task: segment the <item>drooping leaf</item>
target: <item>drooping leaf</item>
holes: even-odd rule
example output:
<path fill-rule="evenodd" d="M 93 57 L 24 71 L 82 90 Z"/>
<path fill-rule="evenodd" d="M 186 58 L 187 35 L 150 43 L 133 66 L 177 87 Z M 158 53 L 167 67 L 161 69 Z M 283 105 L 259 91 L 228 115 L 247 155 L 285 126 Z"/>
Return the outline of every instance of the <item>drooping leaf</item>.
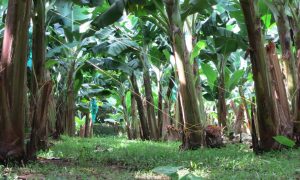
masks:
<path fill-rule="evenodd" d="M 103 40 L 105 40 L 109 38 L 109 37 L 114 35 L 116 30 L 114 28 L 110 27 L 106 27 L 104 28 L 103 28 L 95 33 L 95 36 L 100 39 Z"/>
<path fill-rule="evenodd" d="M 89 112 L 89 108 L 87 104 L 85 103 L 81 103 L 83 102 L 79 103 L 76 105 L 77 110 L 82 111 L 80 112 L 88 113 Z"/>
<path fill-rule="evenodd" d="M 215 32 L 214 35 L 216 35 L 215 40 L 214 38 L 216 47 L 217 48 L 219 53 L 222 53 L 227 55 L 241 48 L 242 49 L 246 49 L 247 47 L 247 46 L 246 42 L 242 36 L 231 31 L 226 29 L 227 28 L 218 27 Z"/>
<path fill-rule="evenodd" d="M 83 126 L 85 122 L 85 117 L 81 119 L 80 118 L 76 116 L 75 118 L 76 128 L 79 129 L 81 125 L 82 126 Z"/>
<path fill-rule="evenodd" d="M 228 84 L 228 88 L 229 92 L 235 88 L 238 84 L 241 79 L 245 73 L 245 71 L 243 70 L 237 70 L 239 71 L 235 71 L 231 76 Z"/>
<path fill-rule="evenodd" d="M 116 0 L 110 7 L 107 11 L 97 16 L 91 24 L 99 29 L 112 24 L 121 18 L 125 9 L 125 4 L 124 0 Z"/>
<path fill-rule="evenodd" d="M 138 47 L 137 43 L 126 38 L 127 39 L 122 38 L 124 39 L 116 39 L 112 42 L 110 44 L 108 47 L 108 49 L 107 53 L 113 56 L 117 56 L 122 52 L 128 48 L 130 48 L 134 49 Z"/>
<path fill-rule="evenodd" d="M 83 76 L 81 72 L 82 71 L 78 71 L 78 73 L 76 73 L 76 78 L 74 84 L 74 91 L 77 93 L 81 87 L 81 86 L 83 82 Z"/>
<path fill-rule="evenodd" d="M 59 63 L 58 61 L 53 59 L 50 59 L 45 62 L 45 67 L 49 69 L 50 68 Z"/>
<path fill-rule="evenodd" d="M 194 60 L 194 58 L 196 58 L 200 53 L 200 51 L 206 47 L 206 42 L 203 40 L 202 40 L 198 42 L 195 46 L 191 54 L 191 60 L 190 61 Z"/>
<path fill-rule="evenodd" d="M 171 56 L 170 52 L 168 50 L 165 49 L 164 48 L 163 53 L 168 61 L 170 60 L 170 56 Z"/>
<path fill-rule="evenodd" d="M 273 137 L 276 141 L 282 145 L 284 145 L 291 148 L 295 146 L 295 142 L 294 141 L 290 139 L 285 136 L 278 135 L 278 136 Z"/>
<path fill-rule="evenodd" d="M 267 14 L 261 17 L 261 18 L 266 28 L 269 28 L 271 24 L 272 15 L 271 14 Z"/>
<path fill-rule="evenodd" d="M 182 169 L 184 167 L 180 166 L 175 166 L 177 167 L 171 166 L 159 166 L 161 167 L 157 167 L 152 170 L 154 172 L 159 174 L 163 174 L 171 177 L 175 177 L 179 175 L 177 175 L 178 170 Z"/>
<path fill-rule="evenodd" d="M 67 49 L 72 48 L 76 46 L 79 46 L 80 44 L 80 42 L 74 42 L 70 43 L 64 44 L 60 46 L 56 46 L 55 48 L 49 50 L 47 53 L 46 57 L 49 58 L 50 58 L 58 54 L 61 54 L 63 51 L 63 49 Z"/>
<path fill-rule="evenodd" d="M 127 91 L 125 98 L 125 102 L 127 109 L 128 113 L 132 112 L 131 111 L 131 91 Z"/>
<path fill-rule="evenodd" d="M 214 0 L 184 0 L 182 5 L 181 6 L 181 11 L 182 9 L 181 16 L 184 21 L 188 16 L 198 12 L 199 13 L 203 14 L 204 10 L 208 9 L 212 7 L 212 5 L 216 4 L 216 1 Z"/>
<path fill-rule="evenodd" d="M 123 51 L 127 49 L 131 49 L 135 50 L 138 48 L 138 44 L 135 42 L 127 38 L 113 38 L 113 39 L 103 42 L 96 46 L 92 48 L 92 51 L 96 54 L 106 53 L 112 56 L 116 56 L 120 55 Z"/>
<path fill-rule="evenodd" d="M 214 87 L 214 84 L 217 79 L 218 75 L 217 71 L 212 68 L 209 64 L 203 63 L 201 64 L 202 70 L 208 81 L 208 84 L 211 89 L 215 88 Z"/>

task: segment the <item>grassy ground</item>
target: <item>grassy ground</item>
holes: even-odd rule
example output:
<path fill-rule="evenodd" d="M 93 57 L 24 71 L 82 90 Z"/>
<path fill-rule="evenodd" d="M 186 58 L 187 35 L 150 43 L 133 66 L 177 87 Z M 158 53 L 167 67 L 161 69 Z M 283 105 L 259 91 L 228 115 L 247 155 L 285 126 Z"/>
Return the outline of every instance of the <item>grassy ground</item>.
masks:
<path fill-rule="evenodd" d="M 161 166 L 182 166 L 179 174 L 185 174 L 189 172 L 203 179 L 295 179 L 300 178 L 300 149 L 294 150 L 286 150 L 279 152 L 273 152 L 258 156 L 254 155 L 246 145 L 227 145 L 226 148 L 218 149 L 204 149 L 193 151 L 180 152 L 178 149 L 179 143 L 131 141 L 118 137 L 106 137 L 86 139 L 62 137 L 62 140 L 55 142 L 55 145 L 47 152 L 41 152 L 39 155 L 39 160 L 22 168 L 6 167 L 0 167 L 0 178 L 5 176 L 8 179 L 22 178 L 35 179 L 115 179 L 166 179 L 166 176 L 158 175 L 152 172 L 153 168 Z"/>

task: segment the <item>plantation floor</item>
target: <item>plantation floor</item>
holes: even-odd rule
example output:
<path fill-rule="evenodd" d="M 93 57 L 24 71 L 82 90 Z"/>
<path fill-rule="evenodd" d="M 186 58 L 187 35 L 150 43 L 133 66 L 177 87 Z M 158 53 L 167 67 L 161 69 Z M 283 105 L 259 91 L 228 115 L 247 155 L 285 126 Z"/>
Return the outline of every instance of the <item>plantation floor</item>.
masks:
<path fill-rule="evenodd" d="M 250 149 L 245 145 L 228 145 L 224 148 L 220 149 L 204 149 L 193 151 L 180 152 L 178 149 L 179 143 L 171 142 L 153 142 L 131 141 L 118 137 L 100 137 L 88 139 L 73 138 L 63 137 L 62 140 L 55 142 L 54 146 L 47 152 L 40 152 L 38 162 L 28 164 L 27 166 L 22 168 L 8 167 L 0 167 L 0 178 L 15 179 L 19 178 L 24 179 L 110 179 L 114 180 L 121 179 L 169 179 L 165 176 L 156 174 L 151 170 L 160 166 L 183 166 L 179 172 L 180 176 L 191 172 L 194 177 L 202 177 L 202 179 L 300 179 L 300 149 L 294 150 L 286 150 L 279 152 L 272 152 L 259 156 L 254 155 Z"/>

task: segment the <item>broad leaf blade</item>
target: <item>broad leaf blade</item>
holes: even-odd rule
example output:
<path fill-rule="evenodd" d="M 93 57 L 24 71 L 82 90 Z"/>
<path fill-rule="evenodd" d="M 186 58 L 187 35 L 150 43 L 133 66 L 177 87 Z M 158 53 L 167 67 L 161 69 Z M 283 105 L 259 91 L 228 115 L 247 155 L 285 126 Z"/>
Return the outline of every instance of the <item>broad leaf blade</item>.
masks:
<path fill-rule="evenodd" d="M 203 63 L 201 65 L 203 72 L 207 78 L 209 87 L 212 89 L 213 89 L 214 85 L 214 84 L 217 79 L 218 74 L 216 70 L 213 69 L 210 65 Z"/>
<path fill-rule="evenodd" d="M 176 175 L 177 175 L 178 170 L 182 169 L 184 167 L 180 166 L 175 167 L 171 166 L 159 166 L 161 167 L 157 167 L 152 170 L 154 172 L 160 174 L 162 174 L 172 177 Z"/>
<path fill-rule="evenodd" d="M 292 140 L 284 136 L 279 135 L 279 136 L 272 137 L 276 140 L 276 141 L 282 145 L 284 145 L 291 148 L 295 146 L 295 142 Z"/>

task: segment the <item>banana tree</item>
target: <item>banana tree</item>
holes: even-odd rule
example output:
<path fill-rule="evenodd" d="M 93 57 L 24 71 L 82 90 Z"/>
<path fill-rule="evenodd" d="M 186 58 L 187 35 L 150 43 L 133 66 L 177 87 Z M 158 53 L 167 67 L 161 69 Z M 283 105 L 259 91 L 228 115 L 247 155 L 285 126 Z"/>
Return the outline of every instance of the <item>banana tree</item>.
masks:
<path fill-rule="evenodd" d="M 259 132 L 262 150 L 268 150 L 281 148 L 272 138 L 279 134 L 291 137 L 291 131 L 288 104 L 282 76 L 278 60 L 274 43 L 270 43 L 265 49 L 264 44 L 264 38 L 262 34 L 262 29 L 261 22 L 257 19 L 261 19 L 257 6 L 258 2 L 254 0 L 248 1 L 244 0 L 240 0 L 240 3 L 244 16 L 248 34 L 250 49 L 249 51 L 251 59 L 253 76 L 255 84 L 256 99 L 257 105 L 257 118 L 259 126 Z M 273 71 L 269 71 L 271 67 Z"/>
<path fill-rule="evenodd" d="M 76 123 L 77 130 L 80 129 L 80 135 L 84 137 L 92 137 L 93 133 L 93 124 L 97 122 L 99 118 L 98 115 L 99 107 L 103 106 L 105 98 L 112 94 L 111 90 L 106 90 L 112 88 L 112 84 L 99 84 L 99 79 L 102 79 L 98 72 L 90 66 L 86 64 L 86 65 L 81 68 L 82 77 L 77 77 L 75 81 L 82 81 L 81 85 L 76 87 L 80 89 L 78 91 L 78 95 L 76 99 L 76 109 L 77 119 L 82 119 L 83 115 L 85 118 L 82 125 L 79 120 L 79 123 Z"/>
<path fill-rule="evenodd" d="M 108 78 L 112 78 L 110 83 L 101 82 L 101 87 L 99 90 L 104 88 L 109 89 L 109 95 L 98 97 L 104 101 L 111 99 L 113 99 L 116 101 L 114 104 L 110 105 L 115 109 L 116 113 L 110 114 L 109 120 L 113 118 L 118 123 L 120 119 L 124 119 L 126 129 L 129 139 L 136 138 L 138 137 L 139 124 L 136 118 L 132 119 L 130 115 L 131 105 L 131 92 L 125 89 L 130 89 L 130 85 L 128 77 L 134 70 L 134 63 L 131 62 L 133 66 L 130 66 L 130 63 L 126 64 L 121 62 L 121 60 L 114 60 L 113 57 L 107 58 L 103 58 L 99 57 L 94 59 L 90 60 L 90 62 L 93 66 L 89 65 L 89 67 L 85 66 L 83 70 L 91 69 L 97 67 L 95 70 L 97 73 L 97 69 L 101 70 L 99 75 L 102 73 L 104 74 L 102 76 L 96 76 L 99 81 L 103 76 Z M 123 118 L 120 117 L 121 113 L 123 116 Z M 97 82 L 94 79 L 93 82 Z M 123 57 L 120 54 L 118 55 Z M 94 85 L 89 87 L 96 86 Z M 118 79 L 118 81 L 115 80 Z"/>
<path fill-rule="evenodd" d="M 217 75 L 214 71 L 208 64 L 202 63 L 202 69 L 208 80 L 209 86 L 207 86 L 209 91 L 207 92 L 211 92 L 215 89 L 217 93 L 215 97 L 217 100 L 217 105 L 218 119 L 219 125 L 225 127 L 227 130 L 226 123 L 227 119 L 226 118 L 227 114 L 226 95 L 233 90 L 244 73 L 242 69 L 235 71 L 233 74 L 228 68 L 233 62 L 229 60 L 230 54 L 240 48 L 242 49 L 246 49 L 246 41 L 238 34 L 234 32 L 237 29 L 238 25 L 220 5 L 216 5 L 221 8 L 217 8 L 209 17 L 202 22 L 199 31 L 202 31 L 201 38 L 206 40 L 206 42 L 202 40 L 198 43 L 203 45 L 201 47 L 206 49 L 199 49 L 197 53 L 200 53 L 200 59 L 213 62 L 218 72 Z"/>
<path fill-rule="evenodd" d="M 8 5 L 3 42 L 0 64 L 0 102 L 1 106 L 0 111 L 0 124 L 2 129 L 0 133 L 0 163 L 7 163 L 8 161 L 19 161 L 24 160 L 25 155 L 24 138 L 25 108 L 26 88 L 25 84 L 26 74 L 27 46 L 28 40 L 28 31 L 31 12 L 31 1 L 21 1 L 9 0 Z"/>
<path fill-rule="evenodd" d="M 290 20 L 290 27 L 292 28 L 293 36 L 291 36 L 295 45 L 296 52 L 294 54 L 295 54 L 297 58 L 296 63 L 297 61 L 296 67 L 296 71 L 298 75 L 296 78 L 297 80 L 295 90 L 296 88 L 296 98 L 295 102 L 294 113 L 293 115 L 295 120 L 293 125 L 294 127 L 294 136 L 298 145 L 300 145 L 300 95 L 300 87 L 299 89 L 300 83 L 300 74 L 299 76 L 300 66 L 299 61 L 300 55 L 299 57 L 300 51 L 300 28 L 299 24 L 300 20 L 300 13 L 299 15 L 300 4 L 299 2 L 294 0 L 295 1 L 289 1 L 288 4 L 284 3 L 285 7 L 288 6 L 287 11 L 288 16 Z M 291 58 L 293 55 L 293 53 L 292 55 L 291 53 Z"/>
<path fill-rule="evenodd" d="M 80 73 L 80 69 L 84 64 L 88 57 L 88 55 L 83 55 L 82 47 L 80 41 L 80 34 L 73 32 L 71 38 L 75 38 L 70 40 L 70 35 L 68 38 L 65 32 L 68 32 L 68 29 L 64 30 L 61 26 L 57 26 L 57 27 L 53 29 L 54 34 L 59 34 L 64 38 L 53 39 L 57 47 L 54 48 L 48 51 L 47 57 L 52 59 L 47 63 L 53 65 L 53 70 L 57 72 L 57 82 L 58 84 L 56 88 L 59 93 L 58 100 L 57 105 L 58 103 L 57 110 L 58 110 L 57 117 L 56 126 L 57 134 L 66 133 L 71 136 L 74 134 L 75 128 L 74 116 L 75 110 L 75 99 L 78 89 L 76 86 L 80 86 L 81 81 L 75 81 L 75 77 Z M 57 40 L 59 43 L 64 42 L 65 44 L 57 46 Z M 56 56 L 59 55 L 60 57 Z"/>
<path fill-rule="evenodd" d="M 204 136 L 203 127 L 201 123 L 202 120 L 201 117 L 197 95 L 195 89 L 193 70 L 192 66 L 190 62 L 190 55 L 187 50 L 186 41 L 183 34 L 184 34 L 183 23 L 187 15 L 180 12 L 185 12 L 185 4 L 190 8 L 199 7 L 197 10 L 201 12 L 202 8 L 203 8 L 202 3 L 206 4 L 208 1 L 195 2 L 197 1 L 185 1 L 181 5 L 179 0 L 165 0 L 164 3 L 167 14 L 168 20 L 168 32 L 171 42 L 177 69 L 178 73 L 179 87 L 179 100 L 181 105 L 183 130 L 183 140 L 182 149 L 193 149 L 198 148 L 203 145 L 204 141 L 203 140 Z"/>
<path fill-rule="evenodd" d="M 82 82 L 80 79 L 75 79 L 79 76 L 83 76 L 80 70 L 84 65 L 84 63 L 89 57 L 89 53 L 84 50 L 93 45 L 95 39 L 93 35 L 89 36 L 88 32 L 91 21 L 95 14 L 101 12 L 106 8 L 105 3 L 103 8 L 90 8 L 97 6 L 102 5 L 103 1 L 73 1 L 75 2 L 67 1 L 54 1 L 48 13 L 49 19 L 47 23 L 49 24 L 49 49 L 47 56 L 48 60 L 48 64 L 53 66 L 52 70 L 56 72 L 58 84 L 56 88 L 60 91 L 58 98 L 56 129 L 58 135 L 65 132 L 69 135 L 74 135 L 75 126 L 74 119 L 76 95 Z M 64 58 L 58 58 L 59 56 Z M 78 4 L 77 6 L 74 2 Z M 91 13 L 84 13 L 89 12 Z"/>
<path fill-rule="evenodd" d="M 204 96 L 206 100 L 211 101 L 216 101 L 217 107 L 218 122 L 223 126 L 221 119 L 226 120 L 226 125 L 229 130 L 230 124 L 226 118 L 228 111 L 227 106 L 226 99 L 231 98 L 237 98 L 238 95 L 236 87 L 241 86 L 246 82 L 242 80 L 248 76 L 247 71 L 243 68 L 247 67 L 234 66 L 235 62 L 241 61 L 240 56 L 243 52 L 242 50 L 238 50 L 237 52 L 233 52 L 227 56 L 227 60 L 225 61 L 221 58 L 216 61 L 204 56 L 200 55 L 204 60 L 201 64 L 201 69 L 203 74 L 207 81 L 203 82 L 204 92 Z M 221 103 L 223 103 L 223 109 L 219 108 Z M 224 67 L 221 65 L 226 61 L 226 66 Z M 234 55 L 238 53 L 238 58 Z M 222 64 L 222 60 L 224 61 Z M 219 79 L 223 79 L 222 81 Z"/>
<path fill-rule="evenodd" d="M 176 9 L 176 12 L 170 11 L 168 5 L 172 4 L 179 7 L 179 2 L 172 2 L 168 3 L 168 1 L 154 0 L 156 1 L 146 1 L 135 8 L 135 13 L 140 17 L 154 24 L 162 30 L 162 33 L 164 33 L 168 36 L 171 41 L 171 50 L 175 56 L 176 62 L 180 61 L 179 57 L 184 61 L 182 57 L 184 49 L 178 50 L 179 46 L 186 45 L 185 41 L 181 33 L 182 42 L 175 43 L 175 39 L 173 37 L 173 27 L 178 26 L 177 30 L 183 29 L 183 24 L 179 23 L 180 24 L 170 24 L 174 22 L 170 13 L 178 13 L 173 17 L 177 16 L 177 20 L 185 20 L 187 16 L 200 11 L 204 8 L 208 7 L 207 1 L 198 3 L 194 1 L 184 1 L 182 5 L 182 12 L 180 9 Z M 177 64 L 178 71 L 178 75 L 175 76 L 179 78 L 179 82 L 181 85 L 181 99 L 178 99 L 178 101 L 182 101 L 181 105 L 178 110 L 182 111 L 184 116 L 182 122 L 181 122 L 184 134 L 186 135 L 183 141 L 182 149 L 191 149 L 200 147 L 202 143 L 201 126 L 200 120 L 202 119 L 200 111 L 198 97 L 196 91 L 194 91 L 195 84 L 193 80 L 193 75 L 190 77 L 189 73 L 194 74 L 192 71 L 185 74 L 185 69 Z M 188 80 L 187 84 L 185 84 L 184 80 Z M 184 77 L 188 73 L 188 78 Z M 179 51 L 181 54 L 177 57 Z M 191 59 L 187 56 L 188 61 Z M 195 102 L 191 99 L 197 100 Z M 188 84 L 189 88 L 186 87 Z M 187 65 L 188 68 L 190 65 Z M 178 44 L 183 43 L 180 45 Z"/>
<path fill-rule="evenodd" d="M 296 55 L 292 50 L 293 47 L 292 36 L 290 29 L 292 29 L 291 23 L 289 23 L 289 18 L 293 18 L 292 15 L 292 11 L 288 9 L 290 2 L 289 2 L 278 0 L 273 1 L 265 0 L 264 2 L 270 10 L 271 11 L 276 22 L 281 47 L 282 57 L 285 67 L 284 66 L 285 71 L 283 73 L 285 74 L 288 94 L 290 103 L 292 105 L 290 109 L 291 109 L 292 114 L 294 114 L 295 106 L 295 102 L 294 93 L 296 89 L 297 83 L 297 78 L 296 73 L 297 75 L 296 62 Z"/>
<path fill-rule="evenodd" d="M 183 23 L 188 16 L 197 12 L 200 12 L 212 5 L 206 1 L 201 2 L 193 1 L 185 1 L 180 4 L 179 1 L 166 1 L 157 0 L 153 1 L 146 1 L 137 7 L 137 12 L 142 17 L 150 21 L 162 30 L 169 38 L 171 42 L 170 46 L 175 57 L 178 74 L 176 76 L 179 80 L 180 85 L 179 92 L 181 98 L 177 101 L 181 101 L 180 111 L 182 111 L 183 119 L 181 123 L 183 126 L 184 135 L 182 149 L 192 149 L 200 147 L 202 144 L 201 116 L 200 108 L 197 94 L 195 90 L 195 86 L 192 68 L 189 64 L 190 57 L 186 47 L 186 43 L 183 34 Z M 176 41 L 174 35 L 178 35 Z M 144 9 L 144 12 L 139 10 Z M 182 10 L 179 10 L 181 6 Z"/>
<path fill-rule="evenodd" d="M 52 87 L 52 81 L 47 79 L 47 72 L 45 68 L 46 52 L 46 39 L 45 35 L 46 23 L 45 25 L 46 17 L 46 11 L 45 4 L 44 0 L 35 0 L 33 2 L 35 15 L 33 18 L 33 28 L 32 51 L 32 62 L 33 66 L 32 70 L 31 81 L 30 85 L 31 99 L 32 120 L 30 141 L 27 147 L 27 153 L 28 159 L 35 158 L 35 153 L 40 149 L 46 149 L 48 145 L 48 140 L 47 126 L 49 101 L 51 97 Z"/>
<path fill-rule="evenodd" d="M 121 31 L 118 35 L 126 33 L 129 37 L 112 38 L 113 34 L 111 33 L 108 35 L 110 36 L 109 40 L 104 40 L 107 38 L 102 36 L 103 41 L 102 42 L 108 46 L 100 45 L 95 47 L 94 51 L 100 52 L 99 51 L 105 52 L 106 49 L 111 56 L 115 56 L 123 50 L 128 49 L 132 51 L 133 58 L 138 58 L 143 66 L 143 76 L 145 91 L 146 102 L 147 108 L 146 107 L 147 113 L 143 113 L 147 116 L 147 123 L 150 129 L 149 133 L 151 139 L 158 140 L 160 136 L 161 132 L 161 128 L 157 128 L 160 126 L 161 122 L 160 123 L 156 117 L 156 113 L 161 118 L 161 109 L 157 109 L 154 102 L 154 98 L 153 96 L 157 93 L 153 93 L 152 81 L 151 72 L 151 64 L 158 59 L 160 59 L 160 65 L 165 60 L 160 58 L 164 55 L 157 50 L 156 46 L 162 46 L 157 44 L 157 38 L 156 34 L 161 31 L 155 24 L 150 22 L 146 19 L 143 19 L 139 21 L 137 17 L 133 16 L 128 16 L 127 18 L 123 18 L 123 20 L 120 20 L 120 24 L 126 23 L 126 19 L 129 19 L 130 22 L 128 26 L 129 28 L 125 28 L 119 25 L 116 25 L 119 31 Z M 133 29 L 140 29 L 142 33 L 134 33 Z M 105 31 L 105 29 L 109 29 L 111 27 L 106 27 L 99 31 Z M 116 50 L 120 50 L 115 53 L 111 53 Z M 135 42 L 132 41 L 128 38 L 134 39 Z M 108 43 L 106 43 L 110 41 L 114 44 Z M 140 54 L 137 50 L 141 50 Z M 131 83 L 135 86 L 135 82 Z M 152 52 L 156 49 L 155 53 Z M 100 48 L 102 47 L 106 47 L 108 48 Z M 135 78 L 132 79 L 134 82 Z"/>

